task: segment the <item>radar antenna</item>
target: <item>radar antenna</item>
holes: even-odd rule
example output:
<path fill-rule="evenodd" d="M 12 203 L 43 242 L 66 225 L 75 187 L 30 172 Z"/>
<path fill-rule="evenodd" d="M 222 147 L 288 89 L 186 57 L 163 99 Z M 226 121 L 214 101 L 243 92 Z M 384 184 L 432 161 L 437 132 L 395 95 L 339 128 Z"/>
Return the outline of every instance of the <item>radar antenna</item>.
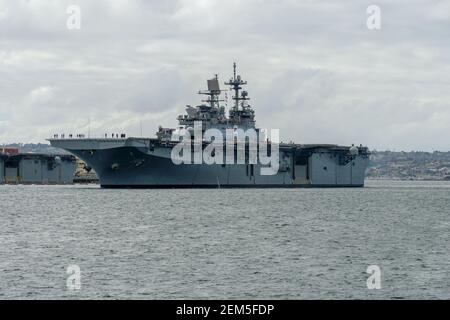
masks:
<path fill-rule="evenodd" d="M 207 81 L 208 90 L 200 91 L 197 93 L 200 94 L 209 96 L 206 100 L 202 100 L 202 102 L 206 102 L 210 104 L 211 107 L 215 107 L 215 106 L 219 107 L 219 102 L 225 101 L 219 99 L 219 96 L 222 91 L 223 90 L 220 90 L 218 79 L 218 75 L 216 74 L 214 79 L 208 80 Z"/>

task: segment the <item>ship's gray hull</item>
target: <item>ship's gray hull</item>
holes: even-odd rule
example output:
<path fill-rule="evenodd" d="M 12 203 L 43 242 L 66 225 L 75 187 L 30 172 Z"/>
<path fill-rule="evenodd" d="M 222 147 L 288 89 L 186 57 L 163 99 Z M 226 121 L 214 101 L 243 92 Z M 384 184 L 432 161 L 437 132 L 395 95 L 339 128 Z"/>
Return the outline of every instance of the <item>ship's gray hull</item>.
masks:
<path fill-rule="evenodd" d="M 302 156 L 304 161 L 298 161 L 298 157 L 288 149 L 280 150 L 280 156 L 287 165 L 281 167 L 276 175 L 260 175 L 260 164 L 229 164 L 225 165 L 215 164 L 211 165 L 201 164 L 174 164 L 170 156 L 171 147 L 158 146 L 150 150 L 146 142 L 126 139 L 122 141 L 85 139 L 85 141 L 70 140 L 51 140 L 52 146 L 64 148 L 80 158 L 95 170 L 99 178 L 101 186 L 107 188 L 196 188 L 205 187 L 209 188 L 228 187 L 250 188 L 277 187 L 363 187 L 365 172 L 369 158 L 363 155 L 357 155 L 343 163 L 340 155 L 335 151 L 325 148 L 317 148 Z"/>

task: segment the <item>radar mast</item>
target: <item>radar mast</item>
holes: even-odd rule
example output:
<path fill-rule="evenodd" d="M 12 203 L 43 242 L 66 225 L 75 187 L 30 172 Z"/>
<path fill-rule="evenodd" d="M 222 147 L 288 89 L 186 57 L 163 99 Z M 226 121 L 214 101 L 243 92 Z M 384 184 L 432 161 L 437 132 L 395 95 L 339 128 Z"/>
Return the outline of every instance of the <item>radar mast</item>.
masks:
<path fill-rule="evenodd" d="M 242 91 L 241 95 L 239 92 L 242 88 L 242 86 L 247 84 L 247 81 L 242 80 L 240 75 L 236 75 L 236 62 L 234 62 L 233 65 L 233 78 L 232 78 L 227 82 L 225 82 L 225 85 L 227 85 L 231 86 L 231 88 L 235 93 L 232 99 L 235 101 L 234 107 L 233 107 L 236 111 L 239 110 L 239 103 L 241 100 L 241 104 L 242 108 L 244 108 L 246 99 L 247 100 L 249 100 L 247 91 Z"/>

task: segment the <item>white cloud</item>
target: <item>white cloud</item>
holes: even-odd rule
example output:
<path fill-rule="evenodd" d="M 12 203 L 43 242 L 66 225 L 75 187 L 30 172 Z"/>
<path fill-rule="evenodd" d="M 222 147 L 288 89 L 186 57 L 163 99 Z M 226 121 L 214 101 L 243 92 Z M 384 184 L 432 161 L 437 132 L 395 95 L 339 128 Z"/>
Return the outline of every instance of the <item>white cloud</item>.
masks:
<path fill-rule="evenodd" d="M 428 0 L 376 1 L 382 13 L 382 30 L 370 31 L 366 27 L 368 1 L 259 0 L 237 1 L 184 0 L 158 1 L 120 0 L 14 1 L 0 0 L 0 142 L 26 141 L 42 141 L 53 133 L 87 131 L 90 123 L 91 131 L 99 135 L 112 131 L 138 134 L 141 120 L 147 136 L 156 131 L 158 125 L 175 126 L 177 114 L 183 111 L 185 105 L 198 103 L 201 98 L 194 93 L 204 87 L 206 79 L 218 73 L 222 81 L 231 76 L 231 63 L 237 59 L 240 74 L 249 81 L 248 91 L 260 126 L 278 128 L 284 140 L 294 140 L 300 143 L 362 143 L 377 149 L 447 149 L 450 132 L 450 44 L 447 40 L 450 27 L 448 1 Z M 81 6 L 82 30 L 69 31 L 66 27 L 66 7 L 72 4 Z"/>

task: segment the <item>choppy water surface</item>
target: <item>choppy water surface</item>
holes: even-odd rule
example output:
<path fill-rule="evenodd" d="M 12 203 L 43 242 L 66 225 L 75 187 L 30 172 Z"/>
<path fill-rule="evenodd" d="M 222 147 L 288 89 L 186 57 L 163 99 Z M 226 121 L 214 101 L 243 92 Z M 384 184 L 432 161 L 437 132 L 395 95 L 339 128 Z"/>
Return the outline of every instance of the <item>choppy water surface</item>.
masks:
<path fill-rule="evenodd" d="M 0 186 L 0 298 L 50 299 L 61 298 L 133 298 L 144 299 L 167 298 L 273 298 L 277 299 L 344 298 L 372 299 L 431 298 L 450 299 L 450 182 L 413 182 L 367 181 L 365 189 L 226 189 L 158 190 L 108 190 L 93 186 Z M 71 291 L 66 288 L 66 267 L 72 263 L 81 267 L 81 290 Z M 382 290 L 368 290 L 366 267 L 377 264 L 381 269 Z"/>

